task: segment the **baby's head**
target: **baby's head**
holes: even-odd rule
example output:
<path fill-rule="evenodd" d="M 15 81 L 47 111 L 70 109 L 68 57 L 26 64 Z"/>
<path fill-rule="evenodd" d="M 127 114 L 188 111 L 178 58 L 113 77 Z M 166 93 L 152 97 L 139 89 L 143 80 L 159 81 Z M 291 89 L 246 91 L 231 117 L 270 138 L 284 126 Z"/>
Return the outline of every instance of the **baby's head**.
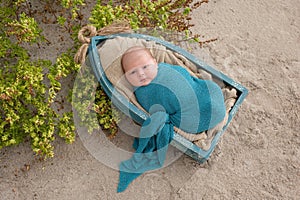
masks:
<path fill-rule="evenodd" d="M 141 86 L 145 86 L 147 85 L 156 77 L 158 68 L 156 60 L 153 57 L 151 53 L 147 48 L 138 46 L 134 46 L 126 50 L 121 59 L 121 64 L 126 78 L 130 84 L 137 87 Z"/>

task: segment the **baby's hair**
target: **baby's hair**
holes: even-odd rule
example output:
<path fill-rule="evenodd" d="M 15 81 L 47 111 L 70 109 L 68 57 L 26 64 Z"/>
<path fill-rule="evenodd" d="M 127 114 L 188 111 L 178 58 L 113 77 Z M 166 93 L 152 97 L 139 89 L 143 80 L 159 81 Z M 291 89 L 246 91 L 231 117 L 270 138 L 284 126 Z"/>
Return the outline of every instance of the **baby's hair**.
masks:
<path fill-rule="evenodd" d="M 143 51 L 147 54 L 153 58 L 153 56 L 150 51 L 150 50 L 145 47 L 139 46 L 134 46 L 129 48 L 124 52 L 124 53 L 121 58 L 121 65 L 124 72 L 124 70 L 123 63 L 126 57 L 135 52 L 142 51 Z"/>

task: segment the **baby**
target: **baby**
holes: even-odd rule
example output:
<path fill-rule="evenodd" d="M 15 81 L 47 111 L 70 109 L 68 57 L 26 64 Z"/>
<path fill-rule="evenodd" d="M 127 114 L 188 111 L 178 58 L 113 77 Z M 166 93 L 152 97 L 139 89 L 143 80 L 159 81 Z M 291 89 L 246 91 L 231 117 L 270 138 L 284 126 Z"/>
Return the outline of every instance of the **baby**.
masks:
<path fill-rule="evenodd" d="M 213 127 L 223 119 L 225 115 L 225 108 L 223 95 L 220 87 L 212 81 L 208 80 L 202 80 L 195 77 L 191 76 L 187 70 L 180 66 L 176 66 L 165 63 L 160 63 L 158 64 L 151 54 L 149 50 L 143 47 L 139 47 L 135 46 L 128 49 L 122 56 L 121 62 L 126 78 L 131 85 L 134 86 L 134 92 L 138 102 L 143 108 L 149 112 L 151 107 L 157 105 L 161 105 L 167 113 L 177 120 L 172 122 L 176 127 L 181 126 L 186 131 L 190 133 L 198 133 L 202 131 L 207 130 Z M 191 130 L 190 126 L 186 127 L 185 121 L 188 125 L 191 118 L 197 118 L 198 115 L 200 122 L 196 122 L 197 125 L 196 130 Z"/>
<path fill-rule="evenodd" d="M 158 63 L 147 48 L 134 46 L 128 49 L 123 55 L 121 60 L 121 64 L 127 80 L 134 88 L 134 93 L 138 102 L 150 115 L 148 119 L 143 123 L 140 132 L 140 136 L 135 140 L 134 145 L 136 152 L 131 159 L 121 163 L 120 168 L 120 181 L 118 191 L 124 191 L 129 183 L 143 172 L 161 167 L 165 158 L 167 146 L 173 137 L 174 126 L 188 133 L 195 134 L 213 128 L 224 119 L 226 111 L 223 94 L 220 87 L 212 81 L 199 79 L 190 75 L 188 71 L 180 66 L 171 65 L 166 63 Z"/>

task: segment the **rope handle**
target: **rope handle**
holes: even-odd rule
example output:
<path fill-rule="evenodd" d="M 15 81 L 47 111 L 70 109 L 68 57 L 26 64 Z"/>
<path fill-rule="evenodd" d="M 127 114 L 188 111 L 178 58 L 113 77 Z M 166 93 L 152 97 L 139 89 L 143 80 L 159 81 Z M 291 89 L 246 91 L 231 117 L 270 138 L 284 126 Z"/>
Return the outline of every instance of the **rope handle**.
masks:
<path fill-rule="evenodd" d="M 81 28 L 81 29 L 78 33 L 78 37 L 79 41 L 83 44 L 81 46 L 76 53 L 74 57 L 74 61 L 78 64 L 81 64 L 85 62 L 85 59 L 88 48 L 92 37 L 102 35 L 107 35 L 119 33 L 128 33 L 132 32 L 132 30 L 128 21 L 124 20 L 125 21 L 115 22 L 108 26 L 102 28 L 97 31 L 96 27 L 92 25 L 87 25 Z"/>

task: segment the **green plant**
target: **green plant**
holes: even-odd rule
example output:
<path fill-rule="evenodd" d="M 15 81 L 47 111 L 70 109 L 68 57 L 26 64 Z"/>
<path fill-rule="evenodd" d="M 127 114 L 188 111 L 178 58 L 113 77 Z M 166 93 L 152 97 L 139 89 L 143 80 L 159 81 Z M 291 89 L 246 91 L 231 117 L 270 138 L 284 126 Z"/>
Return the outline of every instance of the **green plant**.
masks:
<path fill-rule="evenodd" d="M 38 25 L 35 20 L 35 19 L 28 16 L 27 16 L 24 12 L 19 15 L 19 19 L 18 20 L 16 19 L 11 22 L 10 21 L 7 25 L 11 28 L 6 32 L 10 35 L 12 35 L 16 36 L 18 41 L 21 42 L 25 42 L 36 43 L 41 36 L 41 29 L 39 29 Z"/>
<path fill-rule="evenodd" d="M 79 124 L 78 125 L 85 127 L 90 134 L 93 130 L 98 128 L 98 125 L 96 113 L 94 112 L 95 98 L 95 92 L 98 84 L 96 79 L 95 78 L 92 74 L 92 72 L 91 68 L 86 65 L 82 65 L 80 71 L 77 76 L 74 83 L 72 94 L 72 105 L 74 109 L 75 113 L 78 117 L 79 118 L 78 122 Z"/>
<path fill-rule="evenodd" d="M 77 76 L 73 87 L 72 98 L 72 105 L 76 113 L 80 120 L 77 120 L 78 125 L 85 127 L 90 134 L 94 129 L 98 129 L 100 125 L 103 130 L 107 130 L 110 137 L 114 137 L 118 131 L 117 124 L 119 117 L 118 112 L 114 109 L 112 104 L 110 100 L 100 86 L 94 75 L 87 58 L 87 65 L 82 65 L 80 71 Z"/>
<path fill-rule="evenodd" d="M 111 1 L 107 4 L 103 4 L 101 0 L 98 0 L 97 4 L 93 9 L 91 14 L 90 21 L 98 29 L 108 25 L 117 20 L 128 20 L 132 28 L 136 29 L 144 27 L 152 28 L 156 28 L 158 27 L 164 30 L 171 30 L 181 32 L 188 31 L 192 24 L 190 24 L 191 17 L 190 15 L 192 11 L 198 7 L 203 3 L 207 3 L 209 0 L 199 1 L 195 2 L 191 0 L 177 0 L 173 1 L 169 0 L 161 0 L 157 1 L 151 0 L 142 0 L 120 1 L 118 3 L 114 3 Z"/>
<path fill-rule="evenodd" d="M 1 73 L 0 92 L 1 120 L 0 131 L 1 137 L 0 144 L 0 148 L 20 143 L 29 136 L 31 138 L 33 151 L 42 156 L 47 157 L 53 157 L 53 147 L 51 144 L 55 138 L 54 134 L 57 132 L 59 136 L 65 139 L 69 143 L 74 142 L 74 127 L 68 113 L 64 113 L 62 117 L 52 108 L 53 100 L 60 89 L 58 79 L 50 80 L 50 86 L 48 89 L 44 82 L 45 78 L 43 71 L 46 68 L 53 68 L 50 62 L 41 60 L 37 61 L 30 61 L 25 58 L 21 58 L 15 65 L 5 66 Z M 61 75 L 56 72 L 54 73 L 50 72 L 47 77 L 57 77 Z"/>
<path fill-rule="evenodd" d="M 78 70 L 79 66 L 73 62 L 73 56 L 71 52 L 65 53 L 58 57 L 54 65 L 48 60 L 33 60 L 24 46 L 28 43 L 41 45 L 43 41 L 46 41 L 36 20 L 30 16 L 32 13 L 30 9 L 20 9 L 23 8 L 29 8 L 30 1 L 20 0 L 15 2 L 7 1 L 1 2 L 0 21 L 0 26 L 4 28 L 0 30 L 0 105 L 0 149 L 4 147 L 18 144 L 26 140 L 30 140 L 34 152 L 44 158 L 52 157 L 54 148 L 52 143 L 55 139 L 56 135 L 62 138 L 68 143 L 72 143 L 75 138 L 75 130 L 72 118 L 72 113 L 68 112 L 59 113 L 55 108 L 57 94 L 61 89 L 61 79 Z M 18 10 L 22 10 L 21 14 Z"/>
<path fill-rule="evenodd" d="M 95 101 L 94 110 L 97 114 L 98 120 L 100 124 L 105 130 L 109 130 L 110 134 L 110 137 L 114 137 L 116 134 L 118 130 L 117 124 L 119 120 L 119 116 L 120 114 L 113 106 L 111 101 L 108 101 L 108 97 L 107 96 L 100 86 L 98 86 L 96 90 Z"/>

